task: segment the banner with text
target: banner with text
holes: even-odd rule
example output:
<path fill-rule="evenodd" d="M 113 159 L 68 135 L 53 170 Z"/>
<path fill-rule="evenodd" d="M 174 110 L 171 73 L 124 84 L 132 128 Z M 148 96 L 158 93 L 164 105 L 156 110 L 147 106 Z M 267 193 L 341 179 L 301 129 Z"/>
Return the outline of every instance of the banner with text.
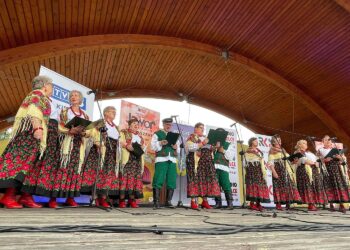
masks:
<path fill-rule="evenodd" d="M 92 120 L 93 116 L 93 110 L 95 95 L 93 94 L 88 95 L 88 92 L 92 90 L 62 75 L 43 66 L 40 67 L 39 75 L 44 75 L 50 77 L 53 81 L 53 93 L 51 98 L 52 100 L 52 105 L 56 106 L 60 111 L 64 107 L 70 107 L 69 93 L 73 90 L 77 90 L 81 92 L 83 96 L 83 102 L 80 108 L 85 111 Z"/>
<path fill-rule="evenodd" d="M 268 158 L 271 145 L 271 140 L 272 136 L 257 134 L 256 135 L 256 136 L 258 140 L 258 148 L 263 152 L 265 164 L 268 162 Z M 275 207 L 273 193 L 272 173 L 271 172 L 270 170 L 267 170 L 267 175 L 266 180 L 269 191 L 271 203 L 263 203 L 264 206 L 269 207 Z"/>

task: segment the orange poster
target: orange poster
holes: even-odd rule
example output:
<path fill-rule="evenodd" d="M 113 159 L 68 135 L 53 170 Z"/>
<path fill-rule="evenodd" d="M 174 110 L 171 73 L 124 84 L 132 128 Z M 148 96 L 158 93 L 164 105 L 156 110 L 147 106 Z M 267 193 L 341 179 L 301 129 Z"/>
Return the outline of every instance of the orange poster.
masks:
<path fill-rule="evenodd" d="M 144 197 L 143 202 L 147 203 L 152 202 L 153 197 L 152 190 L 152 179 L 154 174 L 155 154 L 150 148 L 150 144 L 153 133 L 159 129 L 160 117 L 160 113 L 146 108 L 123 100 L 121 102 L 120 124 L 119 126 L 121 129 L 125 129 L 129 126 L 127 122 L 130 118 L 135 117 L 139 120 L 140 124 L 140 132 L 147 146 L 147 151 L 145 155 L 145 162 L 143 179 L 144 189 L 143 187 Z"/>

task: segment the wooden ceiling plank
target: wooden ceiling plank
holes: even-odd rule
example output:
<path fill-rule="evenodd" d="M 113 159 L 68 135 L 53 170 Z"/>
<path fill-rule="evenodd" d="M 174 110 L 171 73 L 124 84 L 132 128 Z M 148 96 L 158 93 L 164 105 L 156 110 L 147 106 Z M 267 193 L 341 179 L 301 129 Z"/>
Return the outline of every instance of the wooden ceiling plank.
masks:
<path fill-rule="evenodd" d="M 94 27 L 96 15 L 97 13 L 96 14 L 97 6 L 97 0 L 91 0 L 90 3 L 91 3 L 90 8 L 89 20 L 88 25 L 88 33 L 86 34 L 90 35 L 94 34 Z"/>
<path fill-rule="evenodd" d="M 0 36 L 1 40 L 4 45 L 3 49 L 17 46 L 16 36 L 14 31 L 13 29 L 12 22 L 9 15 L 6 4 L 4 0 L 0 0 L 0 9 L 3 11 L 0 11 L 0 21 L 2 24 L 0 23 Z M 14 27 L 16 25 L 15 21 L 14 23 Z"/>

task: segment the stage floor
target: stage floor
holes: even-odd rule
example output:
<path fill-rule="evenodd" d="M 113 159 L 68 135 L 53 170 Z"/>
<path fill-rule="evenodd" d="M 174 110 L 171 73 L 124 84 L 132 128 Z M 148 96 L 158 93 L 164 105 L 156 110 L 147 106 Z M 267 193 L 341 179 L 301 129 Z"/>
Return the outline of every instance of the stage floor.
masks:
<path fill-rule="evenodd" d="M 324 210 L 308 214 L 304 209 L 279 212 L 274 215 L 275 210 L 268 210 L 262 213 L 245 209 L 223 210 L 203 210 L 197 211 L 185 209 L 165 209 L 155 210 L 151 208 L 125 209 L 114 209 L 108 212 L 97 208 L 79 207 L 81 208 L 68 208 L 55 210 L 46 208 L 40 209 L 24 209 L 18 210 L 0 209 L 0 225 L 0 249 L 46 249 L 50 248 L 71 249 L 189 249 L 299 249 L 350 249 L 350 211 L 346 214 Z M 48 232 L 32 232 L 40 227 L 48 226 L 82 226 L 78 228 L 69 228 L 70 232 L 66 233 Z M 94 230 L 117 230 L 128 229 L 127 233 L 90 232 L 88 226 L 110 226 L 106 228 L 93 227 Z M 151 230 L 169 231 L 162 234 L 154 234 Z M 28 226 L 28 232 L 17 232 Z M 10 228 L 16 232 L 7 232 Z M 130 232 L 135 229 L 138 233 Z M 177 233 L 169 232 L 179 230 Z M 158 229 L 151 226 L 157 225 Z"/>

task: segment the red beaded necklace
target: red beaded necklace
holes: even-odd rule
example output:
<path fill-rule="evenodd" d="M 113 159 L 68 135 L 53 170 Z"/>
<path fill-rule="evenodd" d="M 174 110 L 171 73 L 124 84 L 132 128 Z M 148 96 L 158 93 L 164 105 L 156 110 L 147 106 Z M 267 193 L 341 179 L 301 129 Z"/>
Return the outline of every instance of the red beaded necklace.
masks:
<path fill-rule="evenodd" d="M 74 115 L 79 117 L 83 114 L 81 109 L 80 108 L 79 106 L 79 114 L 75 113 L 73 109 L 72 108 L 71 106 L 70 108 L 71 110 Z"/>
<path fill-rule="evenodd" d="M 115 127 L 115 124 L 112 122 L 111 124 L 107 119 L 106 121 L 111 127 Z"/>

